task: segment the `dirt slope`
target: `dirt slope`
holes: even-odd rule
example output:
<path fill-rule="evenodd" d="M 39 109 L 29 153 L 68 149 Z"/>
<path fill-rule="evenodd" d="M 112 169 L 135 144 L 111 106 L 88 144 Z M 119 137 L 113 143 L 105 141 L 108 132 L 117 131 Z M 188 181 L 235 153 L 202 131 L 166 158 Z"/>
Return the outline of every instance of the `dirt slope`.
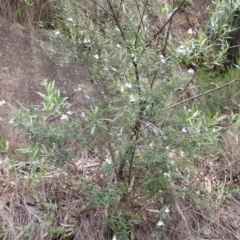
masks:
<path fill-rule="evenodd" d="M 6 100 L 6 105 L 0 106 L 0 117 L 2 120 L 0 123 L 0 129 L 5 138 L 13 144 L 18 140 L 15 134 L 8 131 L 9 118 L 7 115 L 11 105 L 17 106 L 17 101 L 28 105 L 33 104 L 37 104 L 42 100 L 36 93 L 39 89 L 41 82 L 46 78 L 51 81 L 55 80 L 58 87 L 60 87 L 64 95 L 69 97 L 69 101 L 77 104 L 79 108 L 88 105 L 92 101 L 90 90 L 92 85 L 88 80 L 89 67 L 85 61 L 79 65 L 76 61 L 73 50 L 68 46 L 60 41 L 60 37 L 55 35 L 54 31 L 45 32 L 40 31 L 32 33 L 27 29 L 16 23 L 11 23 L 0 17 L 0 101 Z M 77 90 L 81 84 L 81 92 Z"/>

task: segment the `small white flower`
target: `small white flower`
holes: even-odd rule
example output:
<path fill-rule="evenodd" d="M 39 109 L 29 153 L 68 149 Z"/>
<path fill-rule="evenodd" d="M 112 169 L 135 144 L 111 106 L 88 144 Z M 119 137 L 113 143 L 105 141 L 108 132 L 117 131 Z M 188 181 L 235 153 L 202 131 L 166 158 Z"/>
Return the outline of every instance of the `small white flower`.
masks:
<path fill-rule="evenodd" d="M 103 70 L 108 71 L 109 69 L 105 66 L 103 69 Z"/>
<path fill-rule="evenodd" d="M 134 96 L 132 95 L 130 95 L 130 102 L 135 102 L 136 100 Z"/>
<path fill-rule="evenodd" d="M 132 89 L 132 84 L 128 83 L 127 84 L 126 82 L 125 87 L 130 89 L 131 87 Z"/>
<path fill-rule="evenodd" d="M 169 208 L 166 208 L 165 211 L 165 213 L 169 213 L 170 212 Z"/>
<path fill-rule="evenodd" d="M 85 116 L 85 113 L 83 112 L 82 111 L 81 115 L 84 119 Z"/>
<path fill-rule="evenodd" d="M 123 86 L 121 86 L 120 91 L 123 92 L 125 91 L 123 90 L 125 90 Z"/>
<path fill-rule="evenodd" d="M 164 175 L 166 177 L 170 177 L 170 174 L 165 172 Z"/>
<path fill-rule="evenodd" d="M 188 108 L 188 112 L 191 112 L 193 110 L 189 109 Z"/>
<path fill-rule="evenodd" d="M 177 50 L 177 52 L 182 54 L 185 55 L 187 51 L 186 50 L 184 45 L 180 45 Z"/>
<path fill-rule="evenodd" d="M 114 29 L 119 32 L 120 32 L 120 29 L 117 27 Z"/>
<path fill-rule="evenodd" d="M 73 18 L 68 18 L 66 19 L 70 22 L 73 22 Z"/>
<path fill-rule="evenodd" d="M 70 111 L 66 112 L 66 114 L 70 115 L 74 114 Z"/>
<path fill-rule="evenodd" d="M 116 47 L 118 48 L 122 48 L 120 44 L 117 44 Z"/>
<path fill-rule="evenodd" d="M 183 133 L 187 132 L 186 128 L 182 128 L 181 132 L 185 132 Z"/>
<path fill-rule="evenodd" d="M 175 163 L 174 160 L 170 160 L 169 163 L 172 165 Z"/>
<path fill-rule="evenodd" d="M 56 31 L 55 34 L 55 36 L 58 36 L 60 33 L 60 31 Z"/>
<path fill-rule="evenodd" d="M 170 150 L 170 147 L 168 146 L 165 147 L 166 150 Z"/>
<path fill-rule="evenodd" d="M 180 151 L 180 156 L 183 157 L 184 157 L 185 153 L 184 151 Z"/>
<path fill-rule="evenodd" d="M 190 68 L 188 71 L 188 73 L 193 74 L 195 73 L 194 70 L 195 69 Z"/>
<path fill-rule="evenodd" d="M 194 32 L 191 27 L 187 32 L 188 34 L 193 35 L 194 33 Z"/>
<path fill-rule="evenodd" d="M 14 119 L 10 119 L 9 122 L 10 124 L 14 124 Z"/>
<path fill-rule="evenodd" d="M 63 120 L 67 120 L 68 118 L 68 116 L 64 114 L 63 114 L 60 119 Z"/>
<path fill-rule="evenodd" d="M 216 128 L 213 128 L 212 131 L 215 132 L 217 131 Z"/>
<path fill-rule="evenodd" d="M 161 62 L 165 64 L 166 62 L 165 57 L 162 55 L 160 55 L 160 58 Z"/>
<path fill-rule="evenodd" d="M 83 42 L 83 43 L 87 44 L 85 43 L 91 43 L 91 40 L 89 39 L 84 39 Z"/>
<path fill-rule="evenodd" d="M 112 164 L 112 160 L 111 157 L 106 157 L 105 162 L 109 164 Z"/>
<path fill-rule="evenodd" d="M 112 240 L 117 240 L 117 237 L 115 236 L 113 236 Z"/>
<path fill-rule="evenodd" d="M 1 101 L 0 102 L 0 106 L 5 105 L 7 103 L 5 102 L 7 101 L 3 100 Z"/>
<path fill-rule="evenodd" d="M 133 59 L 133 61 L 137 61 L 137 58 L 132 52 L 131 56 Z"/>
<path fill-rule="evenodd" d="M 112 67 L 112 69 L 111 67 L 112 71 L 117 72 L 117 69 Z"/>
<path fill-rule="evenodd" d="M 157 226 L 164 226 L 165 225 L 163 221 L 158 221 Z"/>
<path fill-rule="evenodd" d="M 153 148 L 153 143 L 152 142 L 149 144 L 150 148 Z"/>
<path fill-rule="evenodd" d="M 97 53 L 96 55 L 95 53 L 94 58 L 98 60 L 99 59 L 99 55 Z"/>

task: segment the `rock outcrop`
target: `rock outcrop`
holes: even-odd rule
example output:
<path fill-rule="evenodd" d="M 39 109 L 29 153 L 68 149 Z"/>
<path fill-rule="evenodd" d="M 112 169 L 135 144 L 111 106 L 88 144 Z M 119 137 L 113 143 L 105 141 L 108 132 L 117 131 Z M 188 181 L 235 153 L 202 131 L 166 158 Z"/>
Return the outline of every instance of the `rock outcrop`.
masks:
<path fill-rule="evenodd" d="M 76 103 L 79 108 L 86 106 L 92 101 L 91 92 L 92 87 L 90 81 L 88 81 L 89 67 L 87 61 L 80 63 L 76 61 L 75 53 L 73 49 L 65 43 L 61 41 L 59 35 L 55 35 L 54 31 L 39 31 L 31 32 L 26 28 L 17 23 L 11 23 L 0 17 L 0 101 L 4 101 L 7 103 L 0 106 L 0 118 L 2 119 L 0 123 L 0 134 L 5 137 L 8 141 L 13 142 L 19 141 L 14 133 L 8 131 L 10 105 L 17 106 L 17 101 L 26 105 L 35 104 L 39 104 L 41 99 L 36 93 L 41 85 L 41 82 L 45 79 L 56 82 L 56 86 L 61 88 L 63 95 L 69 97 L 69 101 Z"/>

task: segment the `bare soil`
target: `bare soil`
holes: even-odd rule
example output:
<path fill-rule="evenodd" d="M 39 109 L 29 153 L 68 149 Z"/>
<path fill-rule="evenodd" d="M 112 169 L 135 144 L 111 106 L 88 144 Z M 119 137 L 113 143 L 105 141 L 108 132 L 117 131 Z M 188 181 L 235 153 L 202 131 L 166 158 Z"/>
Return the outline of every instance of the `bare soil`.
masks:
<path fill-rule="evenodd" d="M 17 102 L 27 105 L 34 104 L 39 104 L 41 100 L 40 96 L 36 93 L 41 86 L 41 82 L 45 79 L 56 82 L 57 87 L 61 89 L 63 95 L 69 97 L 69 101 L 74 104 L 80 109 L 89 105 L 94 99 L 90 89 L 92 89 L 90 81 L 88 81 L 89 71 L 89 65 L 87 60 L 83 60 L 80 64 L 77 62 L 74 50 L 61 41 L 59 37 L 55 36 L 54 31 L 37 31 L 31 32 L 26 28 L 17 23 L 11 23 L 0 17 L 0 101 L 5 100 L 6 104 L 0 107 L 0 118 L 2 118 L 2 122 L 0 122 L 1 131 L 4 136 L 10 143 L 10 147 L 15 148 L 19 140 L 14 132 L 8 128 L 10 116 L 7 115 L 10 113 L 10 105 L 15 106 L 19 106 Z"/>

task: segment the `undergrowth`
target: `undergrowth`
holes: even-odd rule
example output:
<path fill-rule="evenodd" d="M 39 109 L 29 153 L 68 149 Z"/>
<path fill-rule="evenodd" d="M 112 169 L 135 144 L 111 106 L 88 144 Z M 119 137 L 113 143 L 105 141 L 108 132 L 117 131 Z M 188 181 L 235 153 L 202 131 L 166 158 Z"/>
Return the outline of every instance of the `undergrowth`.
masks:
<path fill-rule="evenodd" d="M 220 0 L 215 3 L 215 11 L 204 29 L 193 37 L 187 39 L 176 48 L 171 42 L 171 33 L 167 31 L 175 12 L 183 10 L 185 1 L 164 7 L 163 2 L 158 5 L 151 1 L 134 2 L 88 1 L 83 5 L 75 1 L 66 1 L 54 5 L 58 13 L 52 25 L 55 30 L 55 36 L 76 46 L 77 51 L 82 51 L 92 65 L 89 78 L 95 91 L 95 95 L 98 102 L 84 109 L 79 109 L 62 96 L 54 81 L 44 80 L 39 92 L 42 102 L 35 106 L 26 106 L 19 102 L 19 109 L 14 109 L 10 121 L 14 128 L 19 129 L 26 140 L 25 144 L 19 147 L 15 156 L 8 154 L 8 141 L 2 137 L 0 142 L 2 158 L 1 165 L 5 183 L 2 188 L 1 226 L 0 233 L 2 239 L 57 239 L 190 239 L 189 236 L 214 238 L 239 239 L 240 233 L 234 221 L 234 208 L 226 208 L 234 202 L 239 204 L 239 190 L 237 186 L 239 173 L 238 128 L 240 122 L 238 96 L 239 79 L 238 68 L 229 68 L 227 72 L 228 35 L 233 29 L 229 27 L 222 28 L 222 21 L 231 21 L 222 15 L 218 20 L 216 12 L 229 7 Z M 149 7 L 156 6 L 170 14 L 164 28 L 155 34 L 150 26 L 151 17 Z M 209 29 L 215 29 L 216 35 L 209 34 Z M 150 39 L 154 36 L 155 47 L 150 43 Z M 227 139 L 230 148 L 223 147 Z M 165 35 L 160 37 L 164 29 Z"/>

